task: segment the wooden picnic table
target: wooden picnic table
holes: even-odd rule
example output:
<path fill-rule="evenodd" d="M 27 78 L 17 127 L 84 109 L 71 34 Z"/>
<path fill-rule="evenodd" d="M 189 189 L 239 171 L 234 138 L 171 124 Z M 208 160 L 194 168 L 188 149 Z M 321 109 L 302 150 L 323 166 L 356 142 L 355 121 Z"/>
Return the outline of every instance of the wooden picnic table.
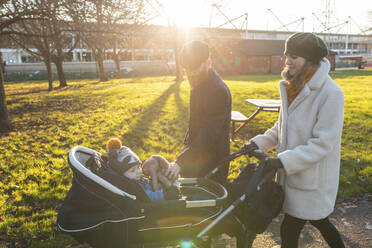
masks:
<path fill-rule="evenodd" d="M 247 102 L 256 106 L 257 108 L 255 112 L 253 113 L 248 117 L 237 111 L 232 111 L 232 118 L 231 116 L 232 125 L 231 136 L 232 140 L 234 140 L 234 136 L 246 125 L 252 120 L 254 119 L 256 115 L 262 111 L 275 112 L 279 112 L 281 104 L 281 100 L 267 99 L 246 99 L 246 103 Z M 242 122 L 242 123 L 239 127 L 235 129 L 235 122 Z"/>

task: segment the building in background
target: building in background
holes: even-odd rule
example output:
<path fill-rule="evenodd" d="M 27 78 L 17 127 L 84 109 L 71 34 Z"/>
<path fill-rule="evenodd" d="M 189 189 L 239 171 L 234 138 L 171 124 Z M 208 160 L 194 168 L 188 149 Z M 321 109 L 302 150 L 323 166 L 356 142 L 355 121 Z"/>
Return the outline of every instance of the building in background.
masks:
<path fill-rule="evenodd" d="M 179 29 L 176 35 L 173 27 L 149 25 L 134 33 L 127 32 L 132 36 L 127 38 L 131 41 L 123 48 L 119 59 L 127 65 L 133 62 L 135 64 L 149 62 L 161 62 L 170 66 L 174 65 L 174 59 L 175 39 L 179 45 L 187 41 L 196 39 L 203 40 L 210 44 L 213 51 L 213 60 L 218 71 L 222 74 L 263 74 L 280 72 L 284 62 L 282 57 L 285 40 L 294 32 L 253 30 L 210 28 Z M 345 55 L 356 55 L 368 58 L 372 58 L 372 35 L 332 34 L 317 34 L 323 38 L 332 52 L 329 57 L 333 69 L 339 61 L 338 57 Z M 21 71 L 27 67 L 31 70 L 45 70 L 41 61 L 8 40 L 4 39 L 0 42 L 0 51 L 3 55 L 3 59 L 8 65 L 9 71 Z M 78 47 L 66 56 L 65 64 L 73 63 L 73 66 L 65 66 L 67 71 L 72 70 L 84 71 L 86 67 L 95 70 L 94 63 L 95 59 L 90 49 L 80 42 Z M 105 55 L 105 66 L 111 67 L 113 49 L 107 48 Z M 83 64 L 93 64 L 90 67 Z M 118 27 L 122 33 L 122 27 Z M 366 61 L 366 65 L 372 62 Z"/>

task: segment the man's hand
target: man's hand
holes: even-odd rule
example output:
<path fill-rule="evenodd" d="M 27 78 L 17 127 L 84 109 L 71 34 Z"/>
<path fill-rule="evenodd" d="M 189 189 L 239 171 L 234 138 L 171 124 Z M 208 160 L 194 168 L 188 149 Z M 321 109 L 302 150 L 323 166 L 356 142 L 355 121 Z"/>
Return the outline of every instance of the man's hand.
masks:
<path fill-rule="evenodd" d="M 151 157 L 143 163 L 142 167 L 142 171 L 145 176 L 150 176 L 151 178 L 151 182 L 153 190 L 157 191 L 158 190 L 161 188 L 159 183 L 158 180 L 158 173 L 160 172 L 159 168 L 159 164 L 157 160 L 153 157 Z"/>
<path fill-rule="evenodd" d="M 174 162 L 170 163 L 168 168 L 165 170 L 163 170 L 164 175 L 170 180 L 174 180 L 178 179 L 180 173 L 180 169 L 181 169 L 179 165 Z"/>

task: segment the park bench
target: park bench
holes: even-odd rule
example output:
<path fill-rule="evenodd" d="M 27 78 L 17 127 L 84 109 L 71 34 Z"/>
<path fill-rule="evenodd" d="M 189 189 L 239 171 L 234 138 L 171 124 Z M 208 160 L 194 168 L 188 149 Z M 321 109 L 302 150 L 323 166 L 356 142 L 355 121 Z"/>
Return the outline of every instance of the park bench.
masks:
<path fill-rule="evenodd" d="M 235 123 L 239 122 L 243 122 L 243 123 L 247 121 L 248 119 L 245 115 L 238 111 L 231 111 L 231 124 L 232 122 L 231 131 L 231 140 L 234 141 L 234 137 L 237 132 L 235 132 Z"/>
<path fill-rule="evenodd" d="M 256 106 L 257 108 L 255 112 L 253 113 L 248 117 L 245 116 L 245 115 L 238 111 L 232 111 L 231 114 L 231 120 L 232 124 L 231 131 L 231 140 L 234 141 L 235 135 L 246 125 L 258 114 L 262 111 L 273 112 L 279 112 L 281 103 L 280 100 L 266 99 L 246 99 L 246 103 L 247 102 Z M 237 122 L 241 122 L 241 124 L 239 127 L 235 128 L 235 123 Z"/>

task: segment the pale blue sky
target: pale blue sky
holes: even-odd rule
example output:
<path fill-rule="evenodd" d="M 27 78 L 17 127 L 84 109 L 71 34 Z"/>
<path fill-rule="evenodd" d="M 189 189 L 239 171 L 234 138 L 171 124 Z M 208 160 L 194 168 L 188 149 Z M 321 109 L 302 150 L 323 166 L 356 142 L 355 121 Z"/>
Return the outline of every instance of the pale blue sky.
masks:
<path fill-rule="evenodd" d="M 303 17 L 304 21 L 304 31 L 325 31 L 324 27 L 312 13 L 315 13 L 322 22 L 326 22 L 325 13 L 326 0 L 254 0 L 192 0 L 157 0 L 165 7 L 161 11 L 157 4 L 153 5 L 165 15 L 165 13 L 176 19 L 179 26 L 202 26 L 207 27 L 211 24 L 214 28 L 228 21 L 222 14 L 232 19 L 248 12 L 248 29 L 276 30 L 284 24 L 290 23 Z M 330 32 L 353 33 L 361 33 L 359 27 L 363 30 L 372 27 L 372 23 L 368 18 L 368 11 L 372 11 L 372 0 L 330 0 L 332 12 L 332 18 L 330 19 L 331 27 L 344 23 L 350 15 L 352 19 L 348 24 L 341 25 L 336 28 L 332 28 Z M 288 26 L 289 31 L 302 31 L 302 23 L 299 21 Z M 238 28 L 245 27 L 243 16 L 232 23 Z M 154 19 L 153 23 L 168 25 L 164 17 Z M 223 14 L 211 5 L 216 2 L 220 7 Z M 225 25 L 226 28 L 233 28 L 233 25 Z M 278 30 L 286 31 L 285 27 Z M 268 11 L 270 8 L 272 12 Z"/>

